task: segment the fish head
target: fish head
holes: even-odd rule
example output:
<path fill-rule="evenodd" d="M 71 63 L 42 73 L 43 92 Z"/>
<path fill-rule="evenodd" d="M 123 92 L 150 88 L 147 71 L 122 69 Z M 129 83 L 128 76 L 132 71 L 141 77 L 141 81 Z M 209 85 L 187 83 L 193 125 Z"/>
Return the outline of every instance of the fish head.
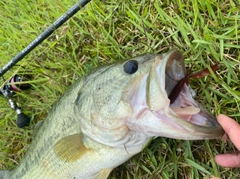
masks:
<path fill-rule="evenodd" d="M 131 140 L 137 135 L 148 137 L 155 137 L 159 136 L 177 139 L 195 140 L 221 138 L 224 132 L 222 128 L 214 117 L 198 103 L 192 97 L 189 86 L 185 84 L 174 103 L 171 105 L 168 96 L 180 79 L 187 75 L 182 53 L 175 49 L 163 54 L 146 54 L 132 58 L 123 62 L 119 62 L 105 66 L 95 70 L 88 76 L 75 101 L 75 113 L 81 124 L 81 130 L 85 135 L 98 142 L 112 146 L 118 146 Z"/>
<path fill-rule="evenodd" d="M 133 111 L 133 116 L 129 117 L 126 122 L 129 128 L 152 136 L 160 136 L 177 139 L 195 140 L 219 138 L 223 136 L 224 132 L 222 128 L 217 121 L 215 117 L 210 114 L 202 105 L 194 100 L 189 85 L 185 84 L 184 83 L 183 88 L 175 101 L 171 105 L 168 96 L 179 81 L 187 75 L 183 57 L 181 52 L 175 49 L 174 49 L 164 54 L 158 55 L 146 62 L 144 61 L 138 61 L 139 68 L 145 68 L 145 70 L 140 70 L 138 75 L 130 80 L 122 94 L 123 100 L 130 105 Z"/>

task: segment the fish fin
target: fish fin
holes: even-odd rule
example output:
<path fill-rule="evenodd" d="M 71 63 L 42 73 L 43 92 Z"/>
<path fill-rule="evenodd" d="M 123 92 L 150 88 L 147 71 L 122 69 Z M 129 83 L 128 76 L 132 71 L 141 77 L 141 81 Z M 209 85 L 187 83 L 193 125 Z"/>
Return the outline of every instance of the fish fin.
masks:
<path fill-rule="evenodd" d="M 75 134 L 64 137 L 57 142 L 54 147 L 54 151 L 56 154 L 62 161 L 67 162 L 73 162 L 77 160 L 88 151 L 90 151 L 90 149 L 86 148 L 82 141 L 83 134 L 79 133 Z"/>
<path fill-rule="evenodd" d="M 96 177 L 96 179 L 106 179 L 112 170 L 113 169 L 106 168 L 108 169 L 104 169 L 99 172 Z"/>
<path fill-rule="evenodd" d="M 2 170 L 4 171 L 0 171 L 0 179 L 9 179 L 9 171 L 7 170 Z"/>

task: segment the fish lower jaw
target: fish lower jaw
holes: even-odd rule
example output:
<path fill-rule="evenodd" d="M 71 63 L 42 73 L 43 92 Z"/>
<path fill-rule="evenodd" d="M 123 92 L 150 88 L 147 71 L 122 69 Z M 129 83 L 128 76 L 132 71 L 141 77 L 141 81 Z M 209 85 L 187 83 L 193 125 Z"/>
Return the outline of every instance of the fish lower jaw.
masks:
<path fill-rule="evenodd" d="M 179 121 L 183 127 L 187 127 L 185 128 L 190 131 L 194 128 L 194 131 L 197 131 L 203 134 L 205 133 L 207 135 L 214 132 L 215 131 L 217 137 L 218 132 L 220 134 L 222 133 L 222 129 L 220 125 L 218 123 L 215 117 L 210 114 L 204 107 L 193 99 L 191 89 L 188 85 L 185 84 L 182 90 L 175 101 L 169 106 L 171 110 L 172 113 L 177 116 L 179 120 L 185 120 L 185 123 Z M 174 120 L 177 122 L 178 124 L 178 120 Z"/>

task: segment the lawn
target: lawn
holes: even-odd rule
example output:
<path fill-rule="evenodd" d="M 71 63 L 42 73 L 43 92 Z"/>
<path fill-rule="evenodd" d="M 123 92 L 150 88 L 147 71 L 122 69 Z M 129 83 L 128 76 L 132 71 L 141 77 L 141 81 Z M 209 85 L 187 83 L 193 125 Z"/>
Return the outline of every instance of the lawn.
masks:
<path fill-rule="evenodd" d="M 29 82 L 33 88 L 17 93 L 14 97 L 25 113 L 31 117 L 31 123 L 29 127 L 22 129 L 16 127 L 16 113 L 9 108 L 8 100 L 0 96 L 0 170 L 7 169 L 13 169 L 19 163 L 32 139 L 33 129 L 36 123 L 44 118 L 54 103 L 72 83 L 98 66 L 131 57 L 148 52 L 163 53 L 174 47 L 179 49 L 184 54 L 186 67 L 193 71 L 197 71 L 216 63 L 222 64 L 215 73 L 202 79 L 190 81 L 191 87 L 197 92 L 196 99 L 216 116 L 221 113 L 226 114 L 240 122 L 240 9 L 240 0 L 200 0 L 148 1 L 144 0 L 104 1 L 94 0 L 58 29 L 46 40 L 14 67 L 3 76 L 8 79 L 15 74 L 30 74 L 34 77 Z M 221 168 L 214 163 L 214 156 L 219 153 L 223 153 L 235 151 L 234 146 L 228 141 L 221 140 L 201 141 L 186 141 L 163 138 L 157 138 L 142 152 L 114 170 L 108 178 L 117 179 L 165 179 L 169 178 L 178 179 L 182 178 L 187 179 L 208 178 L 213 175 L 227 179 L 240 179 L 239 169 Z M 76 0 L 49 1 L 41 0 L 30 1 L 0 0 L 0 68 L 4 65 L 33 40 L 46 28 L 78 1 Z M 1 78 L 0 87 L 4 82 Z"/>

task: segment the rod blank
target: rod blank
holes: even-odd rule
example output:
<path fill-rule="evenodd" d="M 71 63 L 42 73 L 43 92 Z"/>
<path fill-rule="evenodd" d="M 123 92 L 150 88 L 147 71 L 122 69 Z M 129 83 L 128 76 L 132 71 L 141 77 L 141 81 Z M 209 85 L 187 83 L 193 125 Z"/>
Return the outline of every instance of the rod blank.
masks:
<path fill-rule="evenodd" d="M 4 66 L 0 69 L 0 77 L 2 76 L 11 68 L 17 63 L 21 60 L 28 54 L 36 47 L 41 43 L 47 38 L 58 28 L 75 14 L 88 3 L 92 0 L 78 0 L 80 1 L 73 6 L 64 14 L 59 18 L 41 34 L 35 39 L 26 47 L 11 60 Z"/>

